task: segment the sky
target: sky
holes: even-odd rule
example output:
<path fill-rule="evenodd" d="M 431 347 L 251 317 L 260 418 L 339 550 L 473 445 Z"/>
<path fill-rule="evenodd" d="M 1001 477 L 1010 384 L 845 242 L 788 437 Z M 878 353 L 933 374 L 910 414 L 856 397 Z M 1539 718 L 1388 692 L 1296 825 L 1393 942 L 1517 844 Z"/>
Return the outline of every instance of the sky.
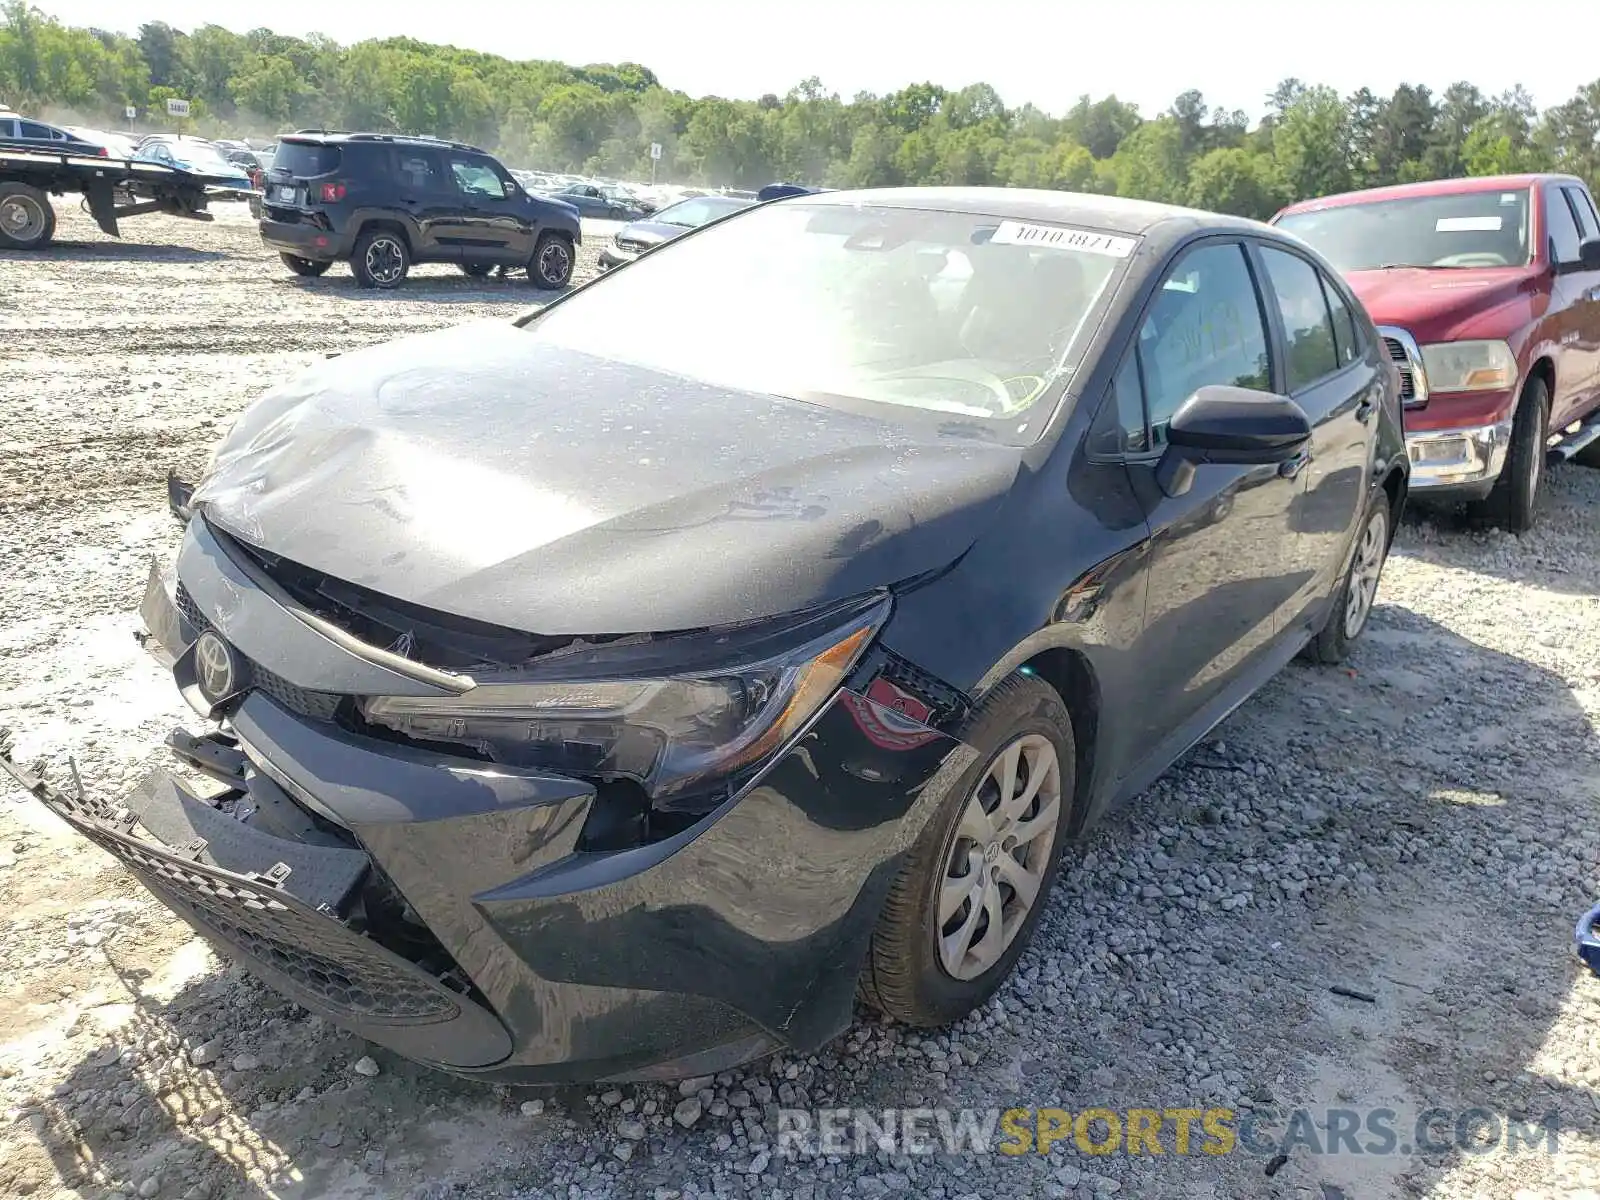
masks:
<path fill-rule="evenodd" d="M 1116 0 L 1112 3 L 1026 0 L 579 0 L 571 4 L 495 3 L 460 9 L 422 0 L 275 6 L 229 0 L 34 0 L 38 7 L 68 24 L 98 26 L 132 34 L 146 21 L 162 20 L 182 30 L 213 22 L 241 33 L 263 25 L 283 34 L 324 33 L 340 43 L 403 35 L 521 58 L 542 58 L 574 63 L 636 61 L 654 70 L 663 85 L 692 94 L 748 98 L 788 89 L 813 74 L 846 99 L 863 90 L 883 93 L 924 79 L 951 88 L 988 81 L 1010 107 L 1030 102 L 1055 115 L 1064 112 L 1081 94 L 1116 95 L 1154 116 L 1185 89 L 1199 89 L 1209 104 L 1260 116 L 1274 84 L 1289 76 L 1334 86 L 1344 95 L 1364 85 L 1383 96 L 1401 82 L 1426 84 L 1436 92 L 1463 78 L 1493 96 L 1521 82 L 1542 108 L 1568 100 L 1578 87 L 1600 77 L 1600 62 L 1554 31 L 1593 29 L 1594 0 L 1539 0 L 1537 20 L 1526 27 L 1505 6 L 1431 0 L 1345 0 L 1314 4 L 1285 0 Z"/>

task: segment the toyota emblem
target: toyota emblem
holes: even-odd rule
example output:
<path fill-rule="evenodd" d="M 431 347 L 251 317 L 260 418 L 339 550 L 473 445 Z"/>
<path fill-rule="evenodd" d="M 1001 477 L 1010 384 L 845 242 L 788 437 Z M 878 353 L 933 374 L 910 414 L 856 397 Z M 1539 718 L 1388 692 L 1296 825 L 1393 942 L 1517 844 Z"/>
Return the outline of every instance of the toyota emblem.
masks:
<path fill-rule="evenodd" d="M 196 681 L 203 696 L 214 705 L 234 694 L 238 684 L 235 657 L 225 641 L 213 631 L 207 631 L 200 636 L 195 646 L 195 659 Z"/>

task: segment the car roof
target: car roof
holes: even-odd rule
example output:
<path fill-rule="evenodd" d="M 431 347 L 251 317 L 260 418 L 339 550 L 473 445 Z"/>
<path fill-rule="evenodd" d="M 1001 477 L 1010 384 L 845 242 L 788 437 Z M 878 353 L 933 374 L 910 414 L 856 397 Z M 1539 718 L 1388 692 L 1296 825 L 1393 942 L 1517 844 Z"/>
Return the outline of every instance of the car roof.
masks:
<path fill-rule="evenodd" d="M 1552 173 L 1529 173 L 1434 180 L 1352 191 L 1297 202 L 1282 209 L 1277 216 L 1388 200 L 1526 189 L 1540 182 L 1581 183 L 1575 176 Z"/>
<path fill-rule="evenodd" d="M 1260 222 L 1177 206 L 1111 196 L 1040 189 L 981 187 L 904 187 L 840 190 L 795 197 L 785 203 L 844 205 L 872 205 L 939 210 L 975 215 L 1081 226 L 1126 235 L 1147 235 L 1168 224 L 1188 231 L 1197 225 L 1262 232 L 1265 228 Z"/>

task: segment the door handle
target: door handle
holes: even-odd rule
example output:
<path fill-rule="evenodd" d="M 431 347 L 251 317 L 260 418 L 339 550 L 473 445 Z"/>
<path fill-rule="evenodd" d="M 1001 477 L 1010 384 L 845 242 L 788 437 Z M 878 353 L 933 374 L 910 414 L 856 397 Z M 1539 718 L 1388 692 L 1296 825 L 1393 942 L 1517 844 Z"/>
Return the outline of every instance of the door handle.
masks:
<path fill-rule="evenodd" d="M 1356 419 L 1360 422 L 1365 423 L 1369 421 L 1376 410 L 1376 404 L 1371 398 L 1363 398 L 1355 412 Z"/>
<path fill-rule="evenodd" d="M 1311 461 L 1311 454 L 1309 449 L 1302 449 L 1293 457 L 1281 463 L 1278 469 L 1279 476 L 1286 479 L 1294 479 L 1300 472 Z"/>

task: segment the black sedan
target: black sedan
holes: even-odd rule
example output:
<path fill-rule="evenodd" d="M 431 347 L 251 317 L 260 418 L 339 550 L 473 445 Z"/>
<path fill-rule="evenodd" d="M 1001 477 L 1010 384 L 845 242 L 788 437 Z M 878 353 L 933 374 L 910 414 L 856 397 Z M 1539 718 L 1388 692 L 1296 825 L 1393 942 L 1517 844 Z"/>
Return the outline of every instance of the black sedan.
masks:
<path fill-rule="evenodd" d="M 595 219 L 631 221 L 643 217 L 645 213 L 642 207 L 625 199 L 616 193 L 609 193 L 594 185 L 576 184 L 548 195 L 576 207 L 581 216 Z"/>
<path fill-rule="evenodd" d="M 1147 783 L 1297 654 L 1336 663 L 1366 626 L 1408 480 L 1395 372 L 1375 330 L 1334 270 L 1301 244 L 1261 224 L 1099 196 L 977 189 L 839 192 L 763 206 L 705 227 L 532 315 L 429 333 L 346 353 L 271 391 L 237 422 L 198 485 L 175 575 L 152 574 L 142 612 L 186 699 L 221 732 L 169 739 L 184 761 L 223 782 L 205 794 L 162 774 L 128 798 L 69 794 L 23 776 L 70 824 L 119 857 L 180 915 L 295 1001 L 399 1052 L 469 1076 L 525 1082 L 707 1075 L 782 1047 L 808 1053 L 847 1027 L 858 990 L 882 1013 L 921 1027 L 955 1021 L 997 990 L 1023 952 L 1069 841 Z"/>
<path fill-rule="evenodd" d="M 753 201 L 721 196 L 701 196 L 680 201 L 643 220 L 635 221 L 623 227 L 601 251 L 598 257 L 599 267 L 603 271 L 632 261 L 642 253 L 712 221 L 750 207 Z"/>

